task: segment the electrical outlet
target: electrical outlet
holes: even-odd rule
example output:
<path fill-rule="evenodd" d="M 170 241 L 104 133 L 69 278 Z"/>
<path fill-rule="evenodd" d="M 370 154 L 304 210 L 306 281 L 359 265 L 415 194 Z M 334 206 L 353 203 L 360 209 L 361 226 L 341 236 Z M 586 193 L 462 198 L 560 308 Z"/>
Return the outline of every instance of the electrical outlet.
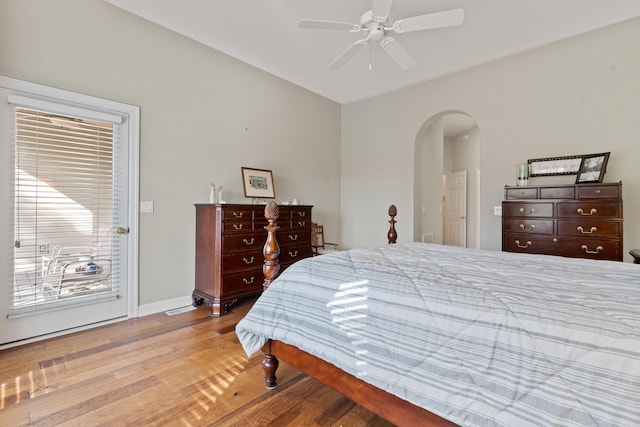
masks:
<path fill-rule="evenodd" d="M 502 214 L 502 207 L 500 206 L 494 206 L 494 215 L 497 216 L 501 216 Z"/>

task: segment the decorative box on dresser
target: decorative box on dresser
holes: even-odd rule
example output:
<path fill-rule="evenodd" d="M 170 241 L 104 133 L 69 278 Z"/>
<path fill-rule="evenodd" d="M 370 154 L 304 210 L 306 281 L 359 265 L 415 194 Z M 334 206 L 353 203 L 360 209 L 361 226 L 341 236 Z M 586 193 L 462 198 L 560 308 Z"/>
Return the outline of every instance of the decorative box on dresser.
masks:
<path fill-rule="evenodd" d="M 569 257 L 622 261 L 623 253 L 623 217 L 622 182 L 586 184 L 530 186 L 505 186 L 505 199 L 502 203 L 502 251 L 557 255 Z"/>
<path fill-rule="evenodd" d="M 263 249 L 268 234 L 264 228 L 268 223 L 264 216 L 264 205 L 239 204 L 196 204 L 196 229 L 195 288 L 192 294 L 193 304 L 197 306 L 205 302 L 209 305 L 212 316 L 219 316 L 227 313 L 232 304 L 240 298 L 262 293 L 264 279 L 262 267 L 264 263 Z M 280 253 L 280 272 L 295 262 L 312 255 L 311 238 L 311 214 L 312 206 L 294 205 L 279 206 L 280 216 L 278 220 Z"/>

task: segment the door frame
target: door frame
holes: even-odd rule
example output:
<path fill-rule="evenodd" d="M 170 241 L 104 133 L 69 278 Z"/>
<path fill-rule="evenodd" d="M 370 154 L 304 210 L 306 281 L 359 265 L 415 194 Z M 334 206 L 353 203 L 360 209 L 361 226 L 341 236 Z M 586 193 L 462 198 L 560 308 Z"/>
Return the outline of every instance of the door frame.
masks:
<path fill-rule="evenodd" d="M 0 345 L 0 349 L 7 348 L 19 345 L 119 321 L 138 316 L 139 302 L 138 298 L 139 290 L 138 276 L 139 220 L 139 147 L 140 107 L 38 84 L 0 76 L 0 88 L 16 94 L 24 95 L 45 101 L 49 99 L 77 105 L 95 105 L 98 100 L 100 107 L 109 111 L 125 114 L 127 118 L 126 123 L 128 135 L 128 186 L 127 190 L 129 203 L 126 218 L 128 223 L 129 233 L 127 240 L 127 300 L 126 317 L 122 317 L 51 333 Z M 13 196 L 12 190 L 5 188 L 14 170 L 10 170 L 1 180 L 0 198 L 7 200 Z M 11 219 L 12 213 L 7 209 L 0 211 L 0 222 L 6 226 L 12 223 Z M 0 135 L 0 140 L 12 143 L 11 126 L 2 126 L 7 130 Z M 5 245 L 0 245 L 0 259 L 10 259 L 11 255 Z M 0 268 L 0 277 L 9 279 L 9 273 L 5 263 Z"/>

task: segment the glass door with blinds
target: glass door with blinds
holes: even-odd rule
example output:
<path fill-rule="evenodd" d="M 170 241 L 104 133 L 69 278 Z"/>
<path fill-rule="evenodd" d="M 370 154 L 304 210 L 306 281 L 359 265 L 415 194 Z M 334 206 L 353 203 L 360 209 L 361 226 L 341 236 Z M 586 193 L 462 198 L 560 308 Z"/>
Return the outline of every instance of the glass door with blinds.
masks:
<path fill-rule="evenodd" d="M 0 345 L 94 324 L 127 316 L 129 299 L 129 267 L 128 263 L 129 233 L 129 157 L 127 117 L 83 108 L 60 108 L 54 103 L 9 95 L 8 110 L 2 114 L 10 117 L 12 131 L 9 159 L 13 172 L 10 182 L 10 231 L 12 235 L 8 286 L 4 293 L 7 297 L 0 327 Z"/>

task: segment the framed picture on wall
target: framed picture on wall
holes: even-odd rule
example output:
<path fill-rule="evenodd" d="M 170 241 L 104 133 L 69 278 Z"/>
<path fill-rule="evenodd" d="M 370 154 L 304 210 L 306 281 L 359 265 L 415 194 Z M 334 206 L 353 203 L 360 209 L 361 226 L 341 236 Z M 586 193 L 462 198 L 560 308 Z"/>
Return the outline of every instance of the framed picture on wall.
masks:
<path fill-rule="evenodd" d="M 610 152 L 595 154 L 583 157 L 581 163 L 577 176 L 576 183 L 585 183 L 594 182 L 598 183 L 602 182 L 605 172 Z"/>
<path fill-rule="evenodd" d="M 255 198 L 264 199 L 275 198 L 275 194 L 273 182 L 272 171 L 270 170 L 258 169 L 243 167 L 241 167 L 242 173 L 244 192 L 246 198 Z"/>

